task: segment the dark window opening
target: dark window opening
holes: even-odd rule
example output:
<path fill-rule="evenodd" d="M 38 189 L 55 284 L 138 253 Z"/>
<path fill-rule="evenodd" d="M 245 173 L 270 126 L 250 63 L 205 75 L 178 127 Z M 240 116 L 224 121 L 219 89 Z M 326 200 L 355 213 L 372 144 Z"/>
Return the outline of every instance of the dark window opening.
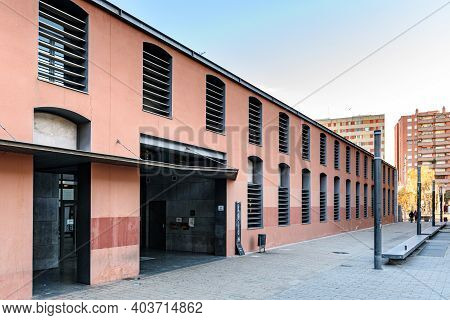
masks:
<path fill-rule="evenodd" d="M 360 174 L 360 154 L 358 150 L 356 153 L 355 163 L 356 175 L 357 176 L 361 175 Z"/>
<path fill-rule="evenodd" d="M 40 0 L 39 5 L 38 52 L 38 79 L 53 83 L 54 84 L 81 91 L 87 91 L 87 53 L 88 49 L 87 34 L 87 23 L 88 17 L 87 13 L 71 1 L 61 0 Z"/>
<path fill-rule="evenodd" d="M 302 127 L 302 159 L 306 160 L 310 160 L 310 129 L 308 125 L 303 124 Z"/>
<path fill-rule="evenodd" d="M 249 97 L 249 143 L 257 145 L 261 145 L 262 141 L 262 103 L 257 99 L 253 97 Z"/>
<path fill-rule="evenodd" d="M 368 185 L 366 184 L 364 184 L 364 191 L 363 198 L 364 196 L 363 202 L 364 200 L 363 206 L 364 214 L 364 218 L 368 218 Z"/>
<path fill-rule="evenodd" d="M 334 180 L 334 219 L 335 221 L 339 221 L 340 219 L 340 179 L 339 177 L 335 177 Z"/>
<path fill-rule="evenodd" d="M 281 226 L 285 225 L 289 225 L 290 215 L 290 180 L 289 173 L 290 169 L 288 165 L 284 164 L 280 164 L 279 169 L 280 181 L 278 191 L 278 224 Z"/>
<path fill-rule="evenodd" d="M 368 177 L 368 158 L 365 154 L 364 159 L 364 178 L 367 179 Z"/>
<path fill-rule="evenodd" d="M 320 174 L 320 191 L 319 195 L 320 211 L 320 222 L 325 222 L 327 219 L 327 178 L 326 174 L 321 173 L 323 174 Z"/>
<path fill-rule="evenodd" d="M 144 43 L 143 50 L 143 109 L 161 116 L 170 117 L 171 115 L 171 102 L 172 70 L 172 57 L 165 51 L 161 48 L 151 43 Z"/>
<path fill-rule="evenodd" d="M 310 171 L 307 169 L 303 169 L 302 172 L 302 224 L 306 224 L 310 223 L 310 210 L 311 200 L 310 183 L 311 185 L 310 178 Z"/>
<path fill-rule="evenodd" d="M 360 183 L 358 182 L 356 182 L 356 192 L 355 199 L 356 215 L 356 219 L 359 219 L 360 217 Z"/>
<path fill-rule="evenodd" d="M 346 180 L 346 220 L 350 220 L 351 216 L 351 184 L 350 180 Z"/>
<path fill-rule="evenodd" d="M 346 148 L 346 172 L 349 173 L 351 172 L 351 157 L 350 148 L 348 145 Z"/>
<path fill-rule="evenodd" d="M 327 144 L 326 135 L 323 133 L 321 133 L 320 136 L 320 164 L 325 166 L 326 164 L 326 142 Z"/>
<path fill-rule="evenodd" d="M 247 220 L 247 224 L 248 228 L 259 228 L 263 227 L 263 193 L 262 186 L 263 188 L 262 179 L 262 160 L 256 157 L 249 157 L 248 162 L 248 193 Z"/>
<path fill-rule="evenodd" d="M 340 168 L 340 143 L 336 140 L 334 143 L 334 168 L 337 170 L 341 169 Z"/>
<path fill-rule="evenodd" d="M 223 81 L 216 77 L 211 75 L 207 75 L 206 78 L 206 129 L 218 133 L 224 133 L 225 127 L 225 85 Z"/>
<path fill-rule="evenodd" d="M 289 151 L 289 116 L 284 113 L 279 113 L 279 152 L 284 153 L 288 153 Z"/>

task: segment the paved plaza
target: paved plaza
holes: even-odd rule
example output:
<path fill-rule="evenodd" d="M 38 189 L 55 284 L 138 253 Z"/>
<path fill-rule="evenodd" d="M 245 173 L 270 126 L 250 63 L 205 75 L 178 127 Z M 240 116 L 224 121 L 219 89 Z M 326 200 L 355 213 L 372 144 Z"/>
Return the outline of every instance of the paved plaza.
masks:
<path fill-rule="evenodd" d="M 174 268 L 165 267 L 161 272 L 144 272 L 151 269 L 151 264 L 161 264 L 158 258 L 142 262 L 143 273 L 139 279 L 123 280 L 104 285 L 79 287 L 62 295 L 54 295 L 47 298 L 62 299 L 258 299 L 447 299 L 450 295 L 450 260 L 447 250 L 450 240 L 450 229 L 444 229 L 424 245 L 405 261 L 396 265 L 384 263 L 382 271 L 373 269 L 373 229 L 367 229 L 290 245 L 271 250 L 264 254 L 256 253 L 244 256 L 219 259 L 215 257 L 191 257 L 187 260 L 182 257 L 167 260 L 167 264 Z M 417 225 L 405 222 L 383 226 L 383 244 L 385 249 L 391 248 L 415 234 Z M 429 227 L 429 223 L 424 223 L 423 228 Z M 45 296 L 34 296 L 39 299 Z"/>

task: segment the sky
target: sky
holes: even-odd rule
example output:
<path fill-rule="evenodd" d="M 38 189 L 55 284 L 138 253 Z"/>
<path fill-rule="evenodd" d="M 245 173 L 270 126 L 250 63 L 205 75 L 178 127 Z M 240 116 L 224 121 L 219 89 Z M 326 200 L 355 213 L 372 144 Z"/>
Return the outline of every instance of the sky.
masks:
<path fill-rule="evenodd" d="M 264 0 L 189 0 L 109 0 L 114 4 L 199 53 L 204 52 L 204 56 L 289 105 L 294 105 L 342 72 L 356 63 L 448 2 L 448 0 L 280 0 L 274 1 Z M 384 113 L 386 117 L 386 160 L 394 165 L 394 127 L 400 116 L 414 113 L 417 107 L 420 111 L 437 110 L 445 106 L 450 110 L 450 4 L 442 9 L 295 107 L 299 111 L 314 119 Z"/>

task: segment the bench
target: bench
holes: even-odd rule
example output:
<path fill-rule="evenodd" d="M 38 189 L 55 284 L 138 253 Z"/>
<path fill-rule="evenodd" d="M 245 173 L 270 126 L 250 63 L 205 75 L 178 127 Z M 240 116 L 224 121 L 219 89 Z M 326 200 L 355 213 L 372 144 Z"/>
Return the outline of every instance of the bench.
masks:
<path fill-rule="evenodd" d="M 429 235 L 429 237 L 431 237 L 435 235 L 440 229 L 444 227 L 444 225 L 437 225 L 434 227 L 430 227 L 422 231 L 422 234 L 425 235 Z"/>
<path fill-rule="evenodd" d="M 391 260 L 403 260 L 413 252 L 427 240 L 431 236 L 423 234 L 421 235 L 416 235 L 412 237 L 398 245 L 390 249 L 386 252 L 382 254 L 382 258 L 388 258 Z"/>

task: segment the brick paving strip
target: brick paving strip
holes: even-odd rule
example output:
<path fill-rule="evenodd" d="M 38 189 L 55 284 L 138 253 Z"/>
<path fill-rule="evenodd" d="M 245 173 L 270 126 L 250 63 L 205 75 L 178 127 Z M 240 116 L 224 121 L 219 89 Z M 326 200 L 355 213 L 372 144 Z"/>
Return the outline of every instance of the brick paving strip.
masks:
<path fill-rule="evenodd" d="M 406 261 L 396 265 L 384 264 L 382 271 L 373 270 L 373 229 L 366 229 L 290 245 L 270 250 L 265 254 L 255 253 L 240 257 L 234 257 L 223 259 L 153 275 L 145 275 L 135 280 L 123 280 L 104 285 L 95 286 L 54 297 L 53 299 L 205 299 L 447 299 L 450 295 L 450 277 L 447 276 L 450 265 L 450 259 L 446 252 L 443 256 L 437 257 L 419 254 L 421 248 Z M 397 223 L 383 227 L 383 246 L 388 249 L 414 235 L 416 226 L 409 223 Z M 450 238 L 445 238 L 450 244 Z"/>

